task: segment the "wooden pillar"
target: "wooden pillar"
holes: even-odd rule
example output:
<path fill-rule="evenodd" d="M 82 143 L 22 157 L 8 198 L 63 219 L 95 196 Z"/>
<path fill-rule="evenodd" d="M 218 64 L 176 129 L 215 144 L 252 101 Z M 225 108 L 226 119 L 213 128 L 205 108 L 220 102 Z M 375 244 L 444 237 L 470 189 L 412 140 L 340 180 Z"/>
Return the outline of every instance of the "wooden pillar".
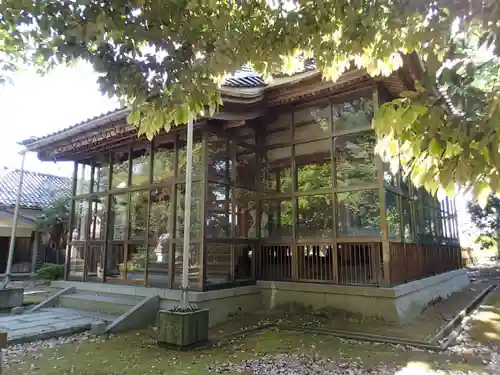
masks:
<path fill-rule="evenodd" d="M 32 273 L 33 275 L 36 271 L 37 256 L 39 251 L 40 237 L 40 232 L 36 229 L 34 232 L 34 237 L 32 251 L 31 274 Z M 59 248 L 58 251 L 59 253 Z"/>
<path fill-rule="evenodd" d="M 71 260 L 71 255 L 73 228 L 73 221 L 74 219 L 75 205 L 74 197 L 76 194 L 78 165 L 75 161 L 72 179 L 72 194 L 70 204 L 69 214 L 68 231 L 68 235 L 66 246 L 65 269 L 64 274 L 64 279 L 68 280 L 70 272 Z"/>
<path fill-rule="evenodd" d="M 381 283 L 381 285 L 387 287 L 391 285 L 390 264 L 391 266 L 390 251 L 390 246 L 388 236 L 388 228 L 386 212 L 386 201 L 384 181 L 383 175 L 384 171 L 383 162 L 379 156 L 375 156 L 375 160 L 377 169 L 377 180 L 378 184 L 380 216 L 382 252 L 382 267 L 383 273 Z M 375 112 L 378 111 L 379 103 L 379 97 L 377 87 L 373 86 L 373 107 Z"/>
<path fill-rule="evenodd" d="M 207 269 L 206 261 L 207 259 L 206 254 L 207 250 L 206 227 L 207 220 L 206 220 L 208 189 L 208 132 L 204 131 L 202 135 L 202 146 L 201 169 L 202 172 L 201 179 L 202 190 L 200 199 L 201 203 L 201 214 L 200 212 L 201 222 L 200 246 L 199 277 L 199 287 L 201 291 L 206 291 L 206 281 L 205 283 Z"/>

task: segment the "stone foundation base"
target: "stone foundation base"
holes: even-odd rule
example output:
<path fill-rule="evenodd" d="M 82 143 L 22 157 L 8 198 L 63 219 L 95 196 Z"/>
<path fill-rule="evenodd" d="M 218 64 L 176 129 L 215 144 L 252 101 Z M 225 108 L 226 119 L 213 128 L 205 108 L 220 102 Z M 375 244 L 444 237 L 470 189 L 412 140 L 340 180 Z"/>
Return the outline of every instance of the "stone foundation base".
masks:
<path fill-rule="evenodd" d="M 356 286 L 326 285 L 286 282 L 259 281 L 257 285 L 261 286 L 263 307 L 271 309 L 291 303 L 297 303 L 315 310 L 323 308 L 329 308 L 381 319 L 389 322 L 404 323 L 410 321 L 420 314 L 430 302 L 439 298 L 445 298 L 468 285 L 469 281 L 466 270 L 457 270 L 389 288 L 380 288 Z"/>
<path fill-rule="evenodd" d="M 258 281 L 256 285 L 204 292 L 189 292 L 189 301 L 200 309 L 209 309 L 209 326 L 226 321 L 230 318 L 243 313 L 254 312 L 260 309 L 273 309 L 285 304 L 296 303 L 313 309 L 330 308 L 381 319 L 391 322 L 403 323 L 413 320 L 432 301 L 438 298 L 445 298 L 468 285 L 469 280 L 465 269 L 453 271 L 390 288 L 332 285 L 289 282 Z M 76 286 L 78 291 L 84 290 L 107 293 L 128 294 L 139 296 L 160 296 L 160 310 L 168 310 L 179 305 L 182 291 L 136 286 L 130 286 L 82 282 L 57 281 L 52 284 L 59 287 Z"/>

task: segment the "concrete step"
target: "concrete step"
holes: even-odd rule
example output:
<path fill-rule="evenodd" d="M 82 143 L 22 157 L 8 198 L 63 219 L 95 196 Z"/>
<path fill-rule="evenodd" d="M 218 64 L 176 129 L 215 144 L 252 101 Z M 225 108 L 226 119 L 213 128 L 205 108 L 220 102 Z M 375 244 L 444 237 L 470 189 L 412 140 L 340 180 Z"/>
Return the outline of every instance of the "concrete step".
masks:
<path fill-rule="evenodd" d="M 100 293 L 85 291 L 76 292 L 78 293 L 63 295 L 59 298 L 59 306 L 69 308 L 95 313 L 100 313 L 115 316 L 123 314 L 139 303 L 144 298 L 135 296 L 106 293 Z"/>

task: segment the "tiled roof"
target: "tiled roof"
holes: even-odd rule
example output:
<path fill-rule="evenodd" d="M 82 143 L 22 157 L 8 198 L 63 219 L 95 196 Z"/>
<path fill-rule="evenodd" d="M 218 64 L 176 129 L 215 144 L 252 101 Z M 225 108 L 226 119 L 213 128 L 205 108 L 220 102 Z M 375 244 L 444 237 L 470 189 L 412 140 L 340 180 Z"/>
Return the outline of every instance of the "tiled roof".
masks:
<path fill-rule="evenodd" d="M 267 83 L 250 67 L 243 67 L 235 72 L 235 73 L 232 77 L 225 80 L 223 87 L 242 89 L 249 89 L 253 88 L 266 87 Z M 125 110 L 126 110 L 126 107 L 121 107 L 85 120 L 55 132 L 39 137 L 33 137 L 20 141 L 19 144 L 24 146 L 28 146 L 38 141 L 58 135 L 93 122 L 104 117 L 116 115 Z M 305 66 L 304 71 L 311 71 L 315 69 L 314 64 L 308 62 Z M 125 117 L 126 113 L 122 116 Z"/>
<path fill-rule="evenodd" d="M 62 195 L 70 194 L 72 186 L 72 181 L 70 178 L 62 177 L 36 172 L 24 171 L 22 194 L 19 207 L 29 209 L 41 209 L 50 205 L 54 200 Z M 20 170 L 11 170 L 0 176 L 0 206 L 9 207 L 14 207 L 16 203 L 20 174 Z"/>

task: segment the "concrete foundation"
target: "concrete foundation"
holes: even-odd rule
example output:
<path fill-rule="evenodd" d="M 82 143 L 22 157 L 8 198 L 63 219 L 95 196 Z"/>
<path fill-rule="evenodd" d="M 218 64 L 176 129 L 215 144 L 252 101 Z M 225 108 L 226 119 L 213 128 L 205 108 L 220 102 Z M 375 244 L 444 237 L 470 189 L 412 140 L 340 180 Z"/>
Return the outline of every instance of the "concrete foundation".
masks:
<path fill-rule="evenodd" d="M 0 309 L 10 309 L 16 307 L 22 306 L 24 297 L 23 298 L 24 292 L 24 288 L 7 288 L 3 289 L 0 289 Z"/>
<path fill-rule="evenodd" d="M 258 281 L 256 285 L 204 292 L 189 292 L 189 301 L 200 308 L 210 310 L 210 326 L 223 322 L 236 315 L 261 309 L 274 309 L 284 304 L 295 303 L 316 309 L 330 308 L 377 318 L 392 322 L 405 323 L 416 317 L 432 301 L 438 298 L 444 298 L 468 285 L 469 281 L 466 270 L 453 271 L 390 288 L 315 284 L 309 283 Z M 55 281 L 52 285 L 62 288 L 74 286 L 80 291 L 91 291 L 105 293 L 134 295 L 140 297 L 159 296 L 159 309 L 171 309 L 179 304 L 181 291 L 146 287 L 63 281 Z"/>
<path fill-rule="evenodd" d="M 444 298 L 468 285 L 469 281 L 466 270 L 456 270 L 450 272 L 415 281 L 390 288 L 380 288 L 356 286 L 326 285 L 299 283 L 258 281 L 262 291 L 263 307 L 271 309 L 290 303 L 297 303 L 314 309 L 329 308 L 381 319 L 390 322 L 405 323 L 418 316 L 429 303 L 438 298 Z"/>

